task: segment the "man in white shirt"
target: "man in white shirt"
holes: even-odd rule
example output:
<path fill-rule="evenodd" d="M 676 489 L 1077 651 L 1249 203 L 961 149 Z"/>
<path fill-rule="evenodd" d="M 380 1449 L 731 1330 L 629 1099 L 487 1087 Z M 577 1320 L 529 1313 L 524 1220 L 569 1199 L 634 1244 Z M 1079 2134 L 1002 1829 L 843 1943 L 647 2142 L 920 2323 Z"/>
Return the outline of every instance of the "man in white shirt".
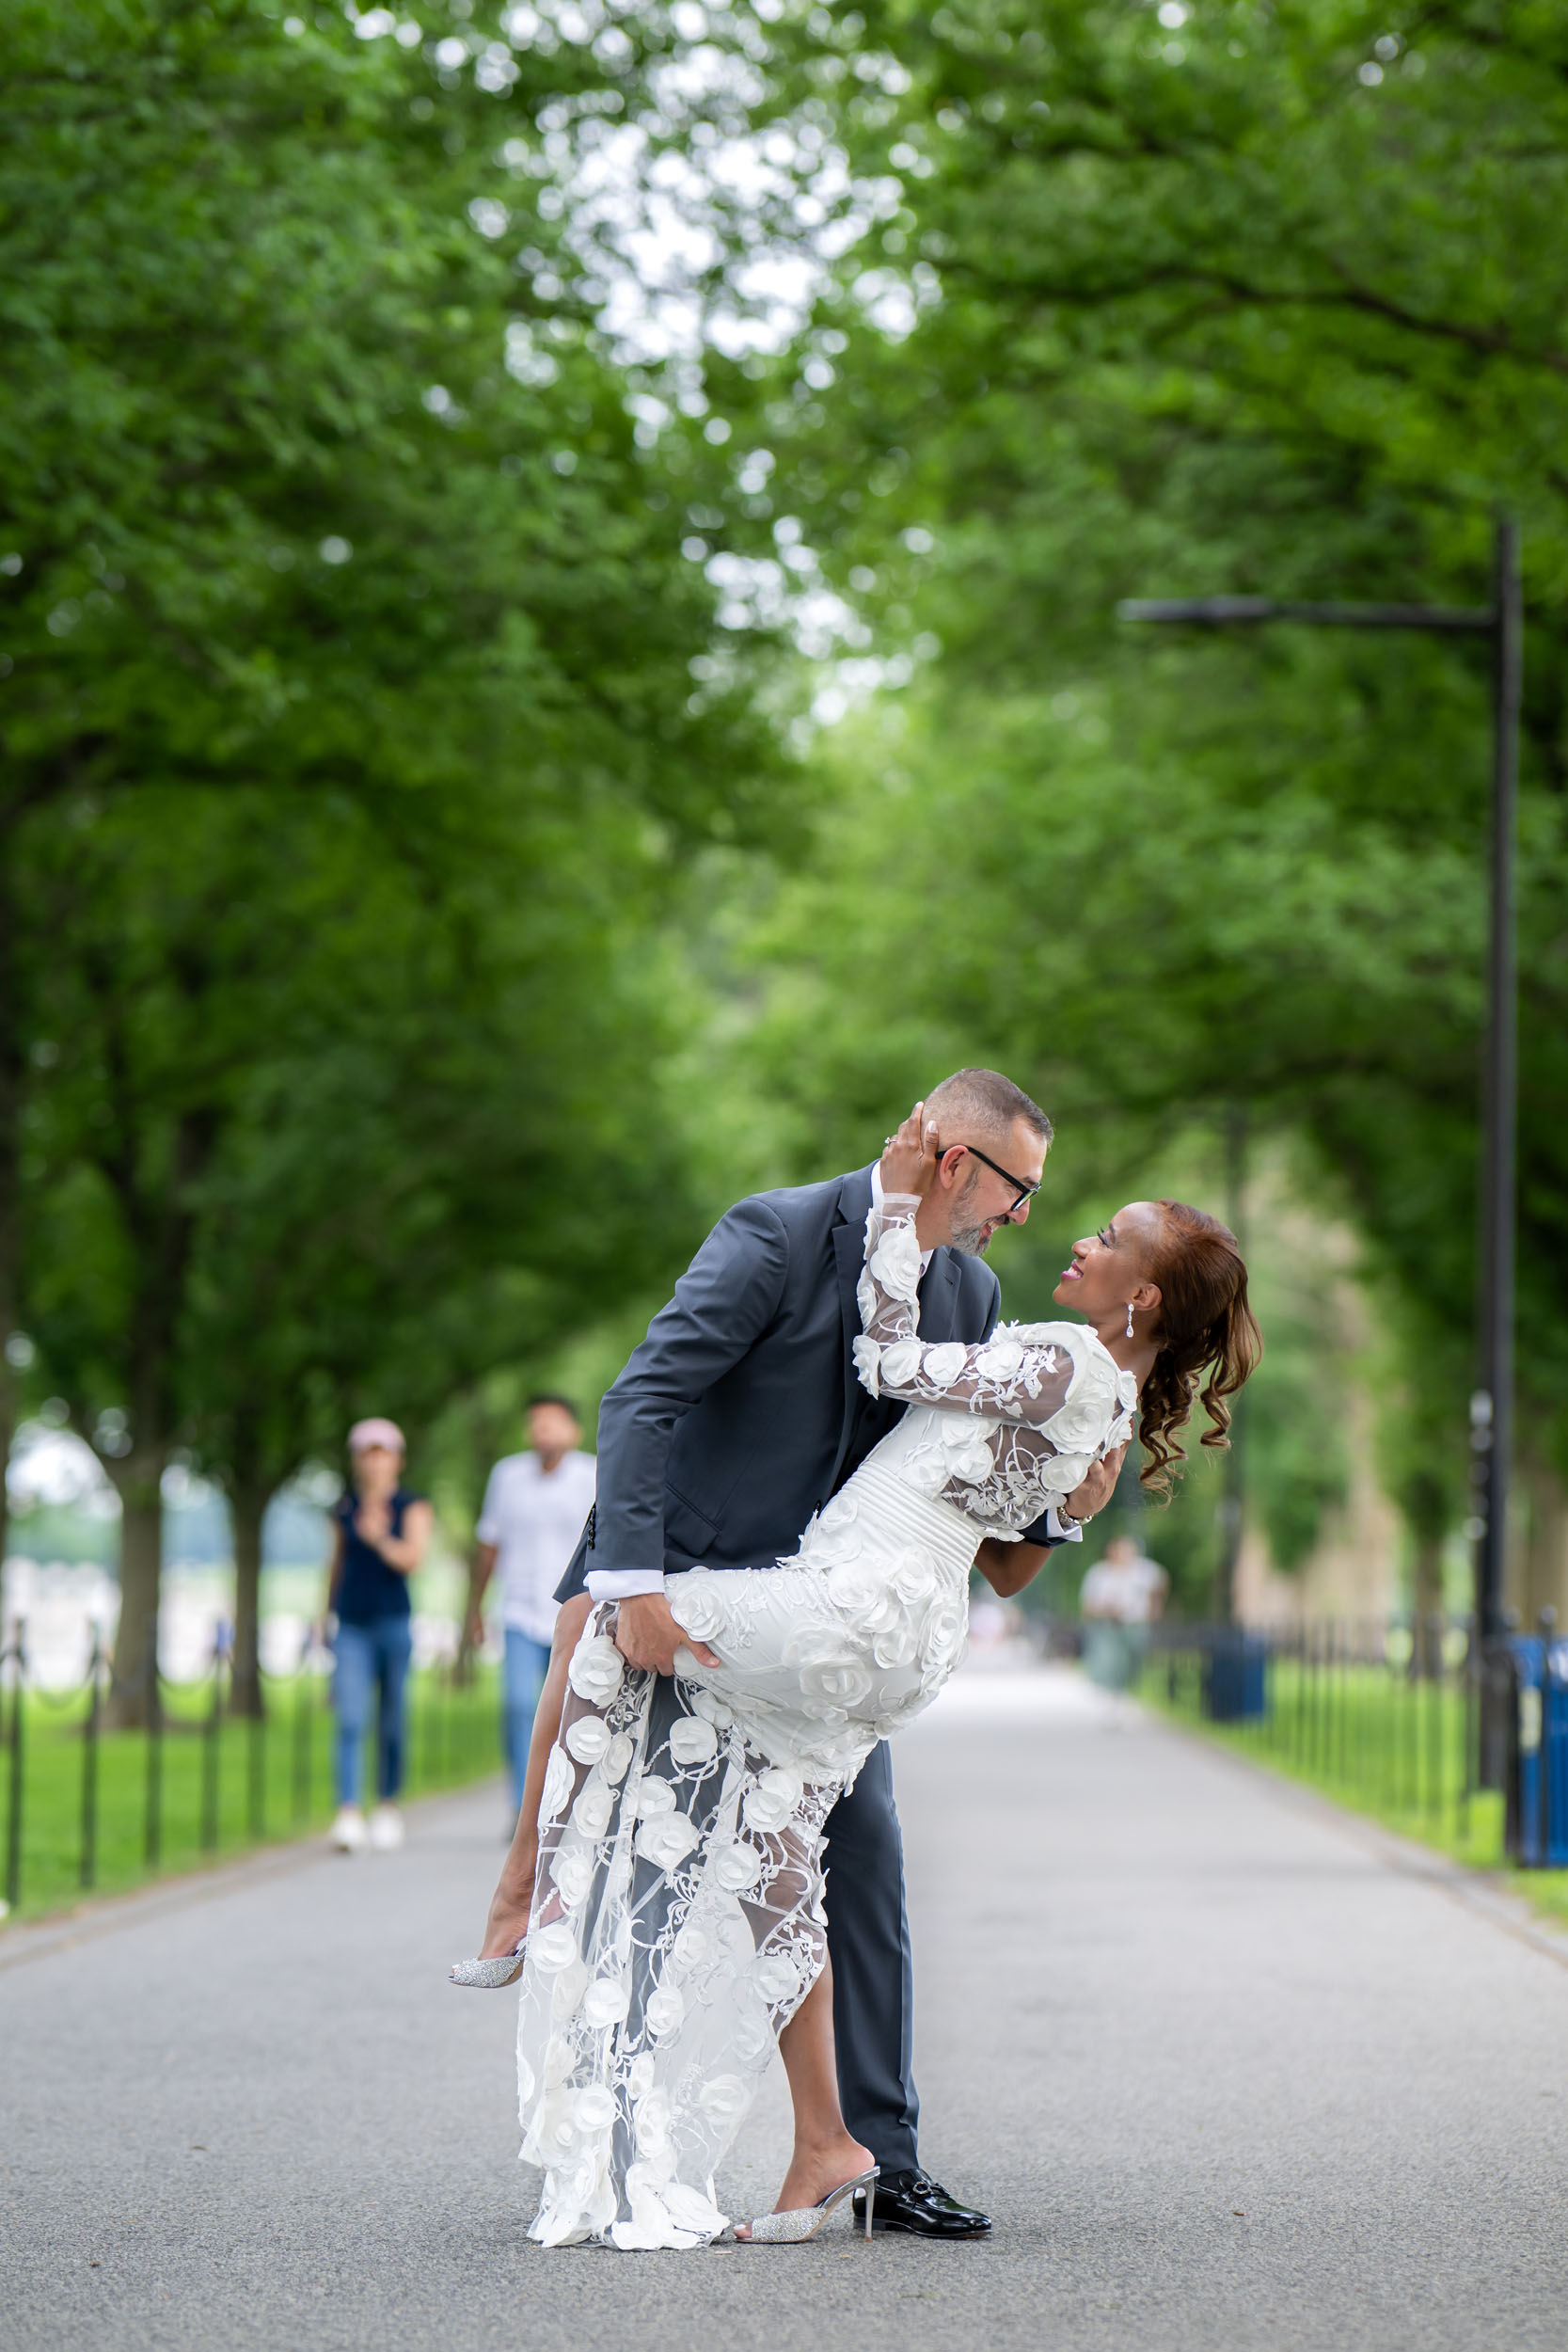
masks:
<path fill-rule="evenodd" d="M 574 1406 L 555 1394 L 532 1398 L 526 1411 L 530 1450 L 502 1458 L 492 1470 L 477 1528 L 478 1549 L 471 1635 L 479 1639 L 484 1592 L 499 1568 L 505 1648 L 503 1733 L 517 1804 L 521 1800 L 534 1714 L 548 1664 L 557 1610 L 554 1593 L 576 1549 L 595 1494 L 595 1459 L 580 1450 L 582 1432 Z"/>
<path fill-rule="evenodd" d="M 1169 1574 L 1144 1552 L 1134 1536 L 1123 1534 L 1111 1538 L 1103 1557 L 1085 1576 L 1081 1589 L 1081 1614 L 1086 1619 L 1105 1619 L 1123 1625 L 1146 1626 L 1161 1615 L 1169 1591 Z"/>

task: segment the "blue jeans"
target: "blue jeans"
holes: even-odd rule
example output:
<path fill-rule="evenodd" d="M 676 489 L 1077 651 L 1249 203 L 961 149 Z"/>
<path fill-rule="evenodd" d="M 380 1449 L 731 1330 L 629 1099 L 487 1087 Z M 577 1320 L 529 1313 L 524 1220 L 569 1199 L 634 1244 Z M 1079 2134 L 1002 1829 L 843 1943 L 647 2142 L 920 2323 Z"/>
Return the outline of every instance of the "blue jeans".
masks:
<path fill-rule="evenodd" d="M 512 1772 L 516 1806 L 520 1812 L 534 1716 L 550 1659 L 550 1645 L 539 1642 L 517 1629 L 505 1628 L 503 1707 L 503 1746 Z"/>
<path fill-rule="evenodd" d="M 372 1690 L 377 1693 L 377 1792 L 383 1802 L 397 1797 L 404 1777 L 404 1691 L 413 1648 L 410 1618 L 399 1615 L 359 1625 L 340 1623 L 336 1640 L 332 1699 L 337 1720 L 335 1753 L 337 1798 L 340 1806 L 359 1802 L 360 1752 L 369 1723 Z"/>

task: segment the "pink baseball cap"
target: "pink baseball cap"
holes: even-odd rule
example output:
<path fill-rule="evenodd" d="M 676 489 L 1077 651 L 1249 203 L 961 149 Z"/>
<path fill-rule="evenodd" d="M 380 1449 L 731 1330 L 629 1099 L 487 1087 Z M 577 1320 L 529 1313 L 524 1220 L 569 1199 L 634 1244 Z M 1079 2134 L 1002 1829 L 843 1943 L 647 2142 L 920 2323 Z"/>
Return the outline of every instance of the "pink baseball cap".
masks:
<path fill-rule="evenodd" d="M 381 1417 L 370 1417 L 356 1422 L 348 1432 L 348 1444 L 352 1453 L 381 1446 L 401 1454 L 406 1451 L 403 1433 L 392 1421 Z"/>

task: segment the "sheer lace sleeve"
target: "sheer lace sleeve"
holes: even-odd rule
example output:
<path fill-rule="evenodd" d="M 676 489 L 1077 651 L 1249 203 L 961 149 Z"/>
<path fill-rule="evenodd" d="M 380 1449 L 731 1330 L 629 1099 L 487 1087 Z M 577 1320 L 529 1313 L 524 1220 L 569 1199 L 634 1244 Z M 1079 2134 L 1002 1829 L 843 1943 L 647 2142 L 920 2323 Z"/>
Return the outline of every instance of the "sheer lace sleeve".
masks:
<path fill-rule="evenodd" d="M 857 1291 L 863 1330 L 853 1344 L 857 1373 L 867 1391 L 949 1411 L 993 1415 L 1041 1428 L 1055 1420 L 1066 1404 L 1078 1364 L 1063 1326 L 1061 1341 L 1025 1342 L 1004 1327 L 978 1346 L 954 1343 L 922 1343 L 917 1336 L 920 1252 L 913 1226 L 918 1199 L 888 1194 L 872 1210 L 867 1223 L 866 1262 Z"/>

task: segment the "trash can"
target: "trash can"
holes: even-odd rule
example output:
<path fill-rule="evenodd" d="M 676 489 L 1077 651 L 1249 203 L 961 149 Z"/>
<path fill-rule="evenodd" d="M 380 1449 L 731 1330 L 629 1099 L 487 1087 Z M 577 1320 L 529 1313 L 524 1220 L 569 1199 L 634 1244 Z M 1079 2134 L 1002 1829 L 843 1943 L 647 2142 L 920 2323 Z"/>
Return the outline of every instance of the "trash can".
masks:
<path fill-rule="evenodd" d="M 1545 1643 L 1541 1772 L 1544 1817 L 1542 1841 L 1546 1867 L 1568 1867 L 1568 1641 L 1557 1640 Z"/>
<path fill-rule="evenodd" d="M 1508 1664 L 1507 1765 L 1505 1779 L 1505 1849 L 1512 1859 L 1525 1867 L 1568 1867 L 1568 1640 L 1550 1640 L 1539 1635 L 1512 1635 L 1497 1646 Z"/>
<path fill-rule="evenodd" d="M 1211 1721 L 1224 1723 L 1259 1720 L 1266 1713 L 1266 1644 L 1262 1637 L 1238 1629 L 1224 1629 L 1214 1637 L 1207 1657 L 1204 1686 L 1205 1712 Z"/>

